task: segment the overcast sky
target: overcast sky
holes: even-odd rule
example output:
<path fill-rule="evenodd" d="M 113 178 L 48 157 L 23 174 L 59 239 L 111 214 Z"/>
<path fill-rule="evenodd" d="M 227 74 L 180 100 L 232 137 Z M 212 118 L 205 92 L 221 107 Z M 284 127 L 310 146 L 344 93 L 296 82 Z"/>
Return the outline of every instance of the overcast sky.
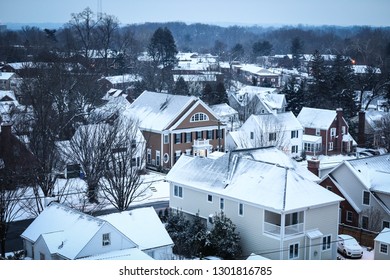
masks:
<path fill-rule="evenodd" d="M 203 23 L 254 24 L 265 25 L 280 24 L 295 25 L 299 24 L 308 25 L 337 25 L 346 26 L 355 25 L 390 26 L 390 0 L 249 0 L 199 0 L 193 1 L 181 0 L 0 0 L 0 22 L 5 23 L 67 23 L 70 19 L 71 13 L 79 13 L 88 6 L 96 13 L 100 1 L 103 13 L 116 16 L 122 24 L 134 23 L 178 21 L 189 23 L 199 22 Z"/>

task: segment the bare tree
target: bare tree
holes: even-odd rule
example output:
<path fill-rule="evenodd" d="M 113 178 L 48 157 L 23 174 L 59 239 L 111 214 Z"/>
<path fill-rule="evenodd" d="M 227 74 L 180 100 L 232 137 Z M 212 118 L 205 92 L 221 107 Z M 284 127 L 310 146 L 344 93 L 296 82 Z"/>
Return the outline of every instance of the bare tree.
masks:
<path fill-rule="evenodd" d="M 101 178 L 102 178 L 106 168 L 106 163 L 108 159 L 115 141 L 118 127 L 105 123 L 100 124 L 95 124 L 83 125 L 79 127 L 72 138 L 69 143 L 69 149 L 67 152 L 67 158 L 74 163 L 80 164 L 81 169 L 83 173 L 83 178 L 86 182 L 88 186 L 88 197 L 91 202 L 98 202 L 98 185 Z"/>
<path fill-rule="evenodd" d="M 382 221 L 384 217 L 383 213 L 378 209 L 375 208 L 371 206 L 371 207 L 366 209 L 362 211 L 362 215 L 368 217 L 368 221 L 367 228 L 365 228 L 369 230 L 378 232 L 382 230 Z"/>
<path fill-rule="evenodd" d="M 238 145 L 238 148 L 250 148 L 261 147 L 274 146 L 282 150 L 286 150 L 287 140 L 285 134 L 285 126 L 272 114 L 265 115 L 252 115 L 243 126 L 241 130 L 237 145 Z"/>
<path fill-rule="evenodd" d="M 120 211 L 127 210 L 131 203 L 138 198 L 141 198 L 148 189 L 149 185 L 144 183 L 141 176 L 145 167 L 144 163 L 145 155 L 145 142 L 141 132 L 139 131 L 137 122 L 129 119 L 123 120 L 115 124 L 121 127 L 118 131 L 115 141 L 115 145 L 112 149 L 108 159 L 107 166 L 104 173 L 104 178 L 100 181 L 99 186 L 103 193 L 106 199 L 110 201 L 113 206 Z"/>

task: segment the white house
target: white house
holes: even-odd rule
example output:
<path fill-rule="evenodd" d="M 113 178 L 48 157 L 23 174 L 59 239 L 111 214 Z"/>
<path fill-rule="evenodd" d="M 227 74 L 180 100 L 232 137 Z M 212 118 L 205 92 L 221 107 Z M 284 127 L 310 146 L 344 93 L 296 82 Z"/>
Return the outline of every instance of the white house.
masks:
<path fill-rule="evenodd" d="M 379 231 L 386 227 L 390 227 L 390 154 L 381 155 L 343 161 L 327 174 L 320 183 L 324 187 L 336 193 L 346 199 L 341 203 L 340 216 L 340 222 L 346 225 L 374 231 Z"/>
<path fill-rule="evenodd" d="M 215 214 L 222 211 L 232 220 L 241 236 L 241 246 L 243 250 L 243 257 L 247 257 L 254 253 L 270 259 L 336 259 L 336 243 L 338 231 L 338 218 L 339 204 L 342 198 L 316 184 L 313 180 L 313 174 L 304 168 L 300 168 L 298 164 L 278 149 L 272 147 L 266 148 L 237 150 L 223 155 L 217 158 L 206 158 L 186 156 L 183 155 L 167 175 L 166 179 L 170 184 L 170 207 L 178 209 L 190 215 L 198 214 L 211 226 Z"/>
<path fill-rule="evenodd" d="M 390 260 L 390 228 L 384 228 L 377 236 L 374 240 L 374 259 L 377 260 Z"/>
<path fill-rule="evenodd" d="M 108 215 L 103 218 L 94 217 L 53 201 L 40 214 L 21 235 L 23 242 L 26 257 L 35 260 L 67 260 L 90 259 L 115 259 L 144 260 L 153 259 L 151 255 L 158 257 L 170 257 L 169 253 L 173 245 L 172 241 L 166 237 L 167 233 L 158 218 L 153 208 L 137 209 L 122 213 L 122 221 L 117 220 L 117 216 Z M 154 239 L 153 248 L 144 245 L 151 245 L 149 239 Z M 164 249 L 166 254 L 160 254 Z M 137 241 L 132 240 L 134 237 Z M 115 224 L 114 226 L 109 220 Z"/>
<path fill-rule="evenodd" d="M 220 104 L 210 105 L 210 107 L 214 113 L 218 116 L 221 122 L 222 123 L 227 126 L 226 127 L 227 131 L 233 131 L 238 129 L 241 125 L 239 118 L 238 112 L 226 103 L 224 103 Z"/>
<path fill-rule="evenodd" d="M 229 150 L 235 149 L 264 147 L 269 146 L 275 146 L 277 147 L 291 157 L 297 157 L 301 155 L 302 151 L 302 145 L 303 127 L 292 112 L 286 112 L 273 115 L 275 114 L 251 115 L 238 131 L 231 132 L 227 135 L 226 144 Z"/>

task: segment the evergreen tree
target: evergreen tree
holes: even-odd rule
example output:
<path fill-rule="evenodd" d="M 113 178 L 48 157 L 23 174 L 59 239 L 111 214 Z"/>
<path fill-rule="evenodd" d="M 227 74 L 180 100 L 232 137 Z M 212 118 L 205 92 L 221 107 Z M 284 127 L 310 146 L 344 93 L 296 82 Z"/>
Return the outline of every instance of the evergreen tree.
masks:
<path fill-rule="evenodd" d="M 351 68 L 349 60 L 340 55 L 337 55 L 330 70 L 330 80 L 332 81 L 330 85 L 330 94 L 332 97 L 334 105 L 333 109 L 340 108 L 344 109 L 344 114 L 348 119 L 356 115 L 357 109 L 354 97 L 354 77 L 352 68 Z"/>
<path fill-rule="evenodd" d="M 222 212 L 214 216 L 214 225 L 208 236 L 208 241 L 207 245 L 209 252 L 224 259 L 237 259 L 241 256 L 240 237 L 236 230 L 236 225 Z"/>
<path fill-rule="evenodd" d="M 210 84 L 207 83 L 204 88 L 203 91 L 202 95 L 202 99 L 205 103 L 210 104 L 213 102 L 213 90 Z"/>
<path fill-rule="evenodd" d="M 285 94 L 285 95 L 287 102 L 287 106 L 286 110 L 291 111 L 292 111 L 295 116 L 297 116 L 301 110 L 304 105 L 305 107 L 305 92 L 306 84 L 305 80 L 297 81 L 299 80 L 295 77 L 291 77 L 284 87 L 281 92 L 281 94 Z"/>
<path fill-rule="evenodd" d="M 205 221 L 201 218 L 199 217 L 199 213 L 197 213 L 193 221 L 192 222 L 188 232 L 189 232 L 189 243 L 190 254 L 192 257 L 197 256 L 199 257 L 204 256 L 205 252 L 205 246 L 207 238 L 207 230 Z"/>
<path fill-rule="evenodd" d="M 190 95 L 189 88 L 183 77 L 178 77 L 180 78 L 176 81 L 175 86 L 173 92 L 174 94 L 179 95 Z"/>
<path fill-rule="evenodd" d="M 223 83 L 218 83 L 216 87 L 216 90 L 214 95 L 213 95 L 214 97 L 211 104 L 210 105 L 220 104 L 224 103 L 228 103 L 228 99 L 225 87 Z"/>
<path fill-rule="evenodd" d="M 309 67 L 310 67 L 309 75 L 310 73 L 310 80 L 308 84 L 308 91 L 307 106 L 316 108 L 329 109 L 333 109 L 333 102 L 329 87 L 329 79 L 327 69 L 324 63 L 324 59 L 320 53 L 316 50 L 311 59 Z"/>
<path fill-rule="evenodd" d="M 174 211 L 170 209 L 168 217 L 166 229 L 171 238 L 174 243 L 173 251 L 174 253 L 184 257 L 190 257 L 191 255 L 189 247 L 190 244 L 188 236 L 189 236 L 188 229 L 190 228 L 190 224 L 189 220 L 185 218 L 183 212 L 178 210 Z"/>
<path fill-rule="evenodd" d="M 299 63 L 300 57 L 303 53 L 303 47 L 304 47 L 303 43 L 299 37 L 296 37 L 292 39 L 291 44 L 291 49 L 290 49 L 292 56 L 293 63 L 293 67 L 297 68 L 298 70 L 299 66 Z"/>

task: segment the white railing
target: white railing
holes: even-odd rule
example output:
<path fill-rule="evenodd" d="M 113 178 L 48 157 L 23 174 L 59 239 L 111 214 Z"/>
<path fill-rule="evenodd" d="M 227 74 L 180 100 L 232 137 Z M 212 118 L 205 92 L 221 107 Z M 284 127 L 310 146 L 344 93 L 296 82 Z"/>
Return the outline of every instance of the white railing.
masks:
<path fill-rule="evenodd" d="M 292 235 L 299 234 L 303 233 L 304 225 L 303 223 L 298 223 L 300 224 L 296 224 L 287 226 L 284 227 L 284 235 L 287 236 Z M 275 224 L 264 222 L 264 232 L 272 235 L 279 236 L 281 235 L 281 226 Z"/>
<path fill-rule="evenodd" d="M 201 140 L 194 140 L 194 145 L 192 146 L 196 147 L 199 147 L 210 146 L 209 139 L 205 139 Z"/>

